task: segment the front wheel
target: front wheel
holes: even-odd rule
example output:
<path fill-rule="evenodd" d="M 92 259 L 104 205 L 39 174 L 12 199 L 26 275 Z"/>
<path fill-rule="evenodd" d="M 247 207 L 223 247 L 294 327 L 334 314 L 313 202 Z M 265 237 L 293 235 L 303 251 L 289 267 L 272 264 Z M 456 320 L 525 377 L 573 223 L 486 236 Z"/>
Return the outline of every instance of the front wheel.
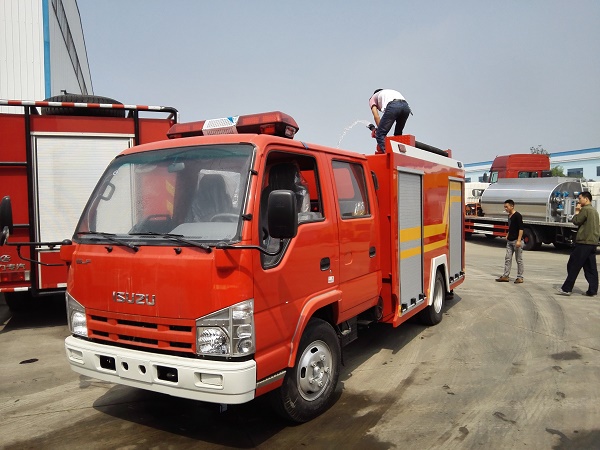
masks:
<path fill-rule="evenodd" d="M 25 311 L 29 309 L 33 306 L 34 300 L 31 296 L 30 291 L 19 291 L 17 292 L 8 292 L 4 293 L 5 301 L 7 305 L 11 312 L 20 312 Z"/>
<path fill-rule="evenodd" d="M 294 367 L 288 370 L 281 387 L 272 393 L 272 399 L 275 410 L 283 417 L 288 420 L 299 423 L 307 422 L 327 410 L 331 405 L 339 377 L 341 364 L 341 349 L 340 342 L 336 333 L 330 324 L 320 319 L 312 319 L 307 326 L 301 339 Z"/>

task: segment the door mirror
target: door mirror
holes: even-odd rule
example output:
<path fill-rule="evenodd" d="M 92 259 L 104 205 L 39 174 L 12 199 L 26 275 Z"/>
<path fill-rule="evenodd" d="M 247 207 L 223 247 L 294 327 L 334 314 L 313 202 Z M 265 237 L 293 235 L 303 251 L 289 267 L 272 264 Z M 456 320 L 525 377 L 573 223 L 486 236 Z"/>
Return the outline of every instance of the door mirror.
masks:
<path fill-rule="evenodd" d="M 0 246 L 4 245 L 8 239 L 9 235 L 13 232 L 12 210 L 10 198 L 9 196 L 4 196 L 0 202 Z"/>
<path fill-rule="evenodd" d="M 271 237 L 279 239 L 290 239 L 296 236 L 298 225 L 298 220 L 296 196 L 291 190 L 274 190 L 269 194 L 267 212 L 267 218 L 269 233 Z"/>

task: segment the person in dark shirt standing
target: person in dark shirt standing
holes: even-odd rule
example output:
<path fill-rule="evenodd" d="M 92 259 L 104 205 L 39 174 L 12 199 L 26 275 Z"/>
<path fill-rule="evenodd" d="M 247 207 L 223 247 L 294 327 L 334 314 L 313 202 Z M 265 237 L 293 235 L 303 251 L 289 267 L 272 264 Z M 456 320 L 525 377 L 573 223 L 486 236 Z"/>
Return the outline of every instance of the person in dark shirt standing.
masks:
<path fill-rule="evenodd" d="M 557 290 L 558 294 L 567 296 L 571 295 L 575 282 L 581 269 L 583 268 L 585 277 L 589 284 L 588 289 L 584 294 L 591 297 L 597 295 L 598 291 L 598 274 L 596 258 L 596 250 L 600 237 L 600 220 L 598 212 L 592 205 L 592 195 L 588 192 L 582 192 L 578 197 L 578 201 L 572 222 L 579 227 L 576 236 L 576 242 L 567 264 L 567 277 L 562 286 Z"/>
<path fill-rule="evenodd" d="M 521 214 L 514 209 L 514 201 L 509 199 L 504 202 L 504 209 L 508 214 L 508 225 L 507 242 L 504 271 L 503 275 L 495 280 L 498 282 L 508 282 L 512 264 L 512 257 L 514 253 L 517 266 L 517 277 L 514 283 L 518 284 L 523 282 L 523 277 L 524 267 L 522 255 L 523 218 Z"/>

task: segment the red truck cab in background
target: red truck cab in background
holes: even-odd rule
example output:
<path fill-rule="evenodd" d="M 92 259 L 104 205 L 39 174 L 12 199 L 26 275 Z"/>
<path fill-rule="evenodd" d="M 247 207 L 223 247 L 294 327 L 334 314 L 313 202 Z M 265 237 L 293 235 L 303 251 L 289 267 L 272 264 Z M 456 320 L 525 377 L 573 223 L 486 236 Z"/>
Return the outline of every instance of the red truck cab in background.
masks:
<path fill-rule="evenodd" d="M 114 159 L 101 177 L 84 210 L 70 245 L 61 246 L 61 258 L 69 264 L 66 299 L 70 335 L 65 341 L 67 358 L 74 371 L 91 377 L 184 398 L 224 404 L 244 403 L 267 393 L 275 409 L 288 420 L 304 423 L 330 407 L 341 370 L 341 349 L 358 337 L 358 325 L 380 321 L 397 326 L 416 315 L 431 326 L 442 320 L 444 302 L 464 280 L 464 169 L 448 152 L 417 143 L 412 135 L 387 138 L 385 154 L 365 155 L 291 139 L 299 128 L 294 119 L 280 111 L 175 125 L 168 134 L 173 139 L 129 148 Z M 0 230 L 7 221 L 6 213 L 0 215 Z M 8 210 L 7 199 L 1 209 Z"/>
<path fill-rule="evenodd" d="M 494 160 L 491 167 L 490 172 L 489 182 L 494 183 L 503 178 L 537 178 L 545 176 L 550 176 L 550 157 L 546 154 L 530 154 L 513 154 L 497 156 Z"/>

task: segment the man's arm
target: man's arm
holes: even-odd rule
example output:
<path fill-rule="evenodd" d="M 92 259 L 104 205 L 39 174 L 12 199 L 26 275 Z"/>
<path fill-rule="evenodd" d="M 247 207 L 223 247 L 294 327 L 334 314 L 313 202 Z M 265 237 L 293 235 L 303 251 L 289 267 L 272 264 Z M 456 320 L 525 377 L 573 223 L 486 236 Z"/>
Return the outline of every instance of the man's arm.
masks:
<path fill-rule="evenodd" d="M 514 226 L 518 229 L 518 233 L 517 240 L 515 244 L 516 247 L 520 247 L 521 245 L 523 233 L 524 232 L 523 221 L 522 215 L 518 212 L 515 212 L 513 216 L 512 215 L 512 219 L 514 222 Z M 507 240 L 508 238 L 508 233 L 507 235 Z"/>
<path fill-rule="evenodd" d="M 572 219 L 572 223 L 573 223 L 578 226 L 582 225 L 587 219 L 587 211 L 583 208 L 577 209 L 576 207 L 576 212 Z"/>
<path fill-rule="evenodd" d="M 378 110 L 376 106 L 374 104 L 371 108 L 372 113 L 377 127 L 378 125 L 379 127 L 380 119 L 380 118 Z"/>

